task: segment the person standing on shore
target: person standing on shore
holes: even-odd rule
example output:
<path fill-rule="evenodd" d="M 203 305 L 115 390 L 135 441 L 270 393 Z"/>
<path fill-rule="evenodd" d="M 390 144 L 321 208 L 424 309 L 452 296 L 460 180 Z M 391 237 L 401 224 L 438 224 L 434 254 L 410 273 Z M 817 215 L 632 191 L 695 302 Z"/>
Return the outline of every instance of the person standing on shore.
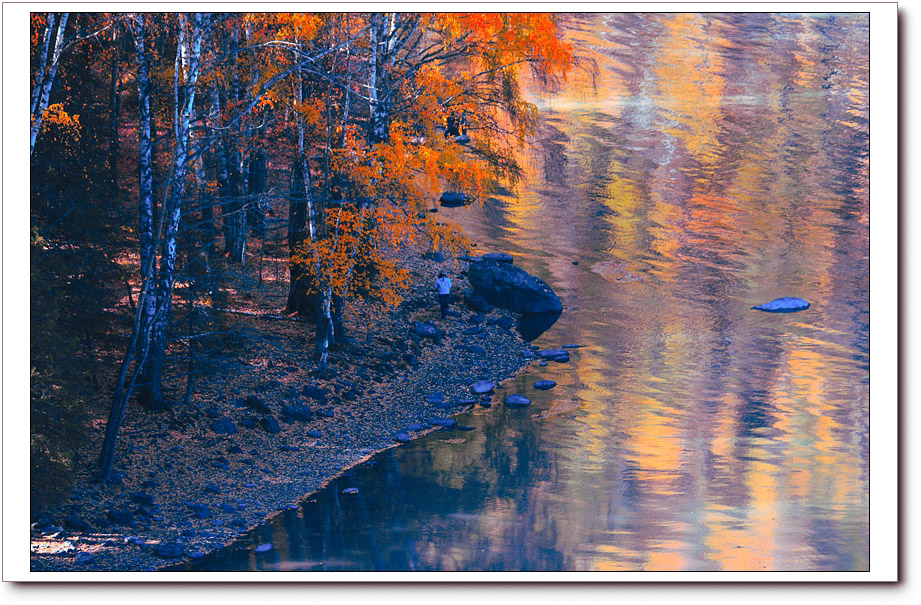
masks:
<path fill-rule="evenodd" d="M 452 285 L 450 280 L 444 272 L 441 272 L 435 282 L 435 284 L 438 294 L 442 320 L 447 317 L 451 285 Z"/>

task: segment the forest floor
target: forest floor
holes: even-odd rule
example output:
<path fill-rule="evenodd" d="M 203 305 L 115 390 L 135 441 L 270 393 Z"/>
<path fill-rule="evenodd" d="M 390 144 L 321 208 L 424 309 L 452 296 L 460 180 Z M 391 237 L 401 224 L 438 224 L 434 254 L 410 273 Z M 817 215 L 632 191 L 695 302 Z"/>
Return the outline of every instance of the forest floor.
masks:
<path fill-rule="evenodd" d="M 511 327 L 512 314 L 498 309 L 484 315 L 464 307 L 460 294 L 467 286 L 465 261 L 430 261 L 415 251 L 406 251 L 404 260 L 413 275 L 413 285 L 400 306 L 388 308 L 379 303 L 357 303 L 346 316 L 348 344 L 330 353 L 330 374 L 319 378 L 314 361 L 312 323 L 234 313 L 220 313 L 221 346 L 198 354 L 190 389 L 176 364 L 170 393 L 177 402 L 166 412 L 152 415 L 133 402 L 126 415 L 118 446 L 116 481 L 102 485 L 92 480 L 105 429 L 105 406 L 96 411 L 90 442 L 79 454 L 76 485 L 65 503 L 32 513 L 31 568 L 35 572 L 152 571 L 196 558 L 227 544 L 321 488 L 338 475 L 383 449 L 399 445 L 394 436 L 401 432 L 414 438 L 434 429 L 428 422 L 453 415 L 477 403 L 468 387 L 482 378 L 500 383 L 528 364 L 525 343 Z M 227 287 L 225 309 L 280 316 L 287 300 L 287 274 L 280 262 L 273 268 L 260 265 L 261 281 L 254 268 L 238 276 L 238 287 Z M 445 270 L 454 282 L 452 316 L 441 320 L 433 284 L 439 270 Z M 413 322 L 432 322 L 446 334 L 439 342 L 413 335 Z M 285 419 L 285 406 L 309 406 L 309 420 Z M 218 435 L 215 425 L 230 420 L 238 432 Z M 443 393 L 444 403 L 430 396 Z"/>

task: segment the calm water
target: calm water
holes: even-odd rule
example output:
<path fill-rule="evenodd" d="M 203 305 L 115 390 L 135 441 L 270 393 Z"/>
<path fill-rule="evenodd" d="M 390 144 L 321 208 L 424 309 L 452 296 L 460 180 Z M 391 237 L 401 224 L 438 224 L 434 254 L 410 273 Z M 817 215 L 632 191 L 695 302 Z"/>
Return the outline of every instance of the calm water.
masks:
<path fill-rule="evenodd" d="M 534 342 L 545 348 L 580 342 L 569 363 L 530 368 L 499 392 L 527 393 L 535 402 L 529 409 L 479 408 L 461 418 L 474 432 L 441 432 L 381 454 L 234 546 L 207 558 L 189 570 L 864 570 L 869 568 L 869 367 L 868 18 L 863 15 L 609 15 L 569 17 L 568 36 L 598 67 L 594 89 L 578 73 L 562 93 L 534 95 L 544 117 L 523 183 L 513 195 L 490 198 L 481 209 L 442 209 L 489 248 L 514 253 L 517 264 L 550 282 L 567 306 L 561 320 Z M 749 307 L 784 295 L 808 298 L 813 307 L 802 313 L 778 315 L 752 311 Z M 530 387 L 540 377 L 557 381 L 557 388 L 543 393 Z M 273 542 L 272 552 L 255 556 L 252 544 Z M 341 494 L 346 487 L 360 487 L 357 495 Z"/>

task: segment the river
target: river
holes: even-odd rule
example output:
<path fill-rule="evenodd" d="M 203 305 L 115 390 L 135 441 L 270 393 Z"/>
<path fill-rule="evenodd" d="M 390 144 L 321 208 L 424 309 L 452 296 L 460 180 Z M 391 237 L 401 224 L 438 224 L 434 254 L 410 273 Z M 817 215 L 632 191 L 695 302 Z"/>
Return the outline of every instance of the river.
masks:
<path fill-rule="evenodd" d="M 530 92 L 542 119 L 519 187 L 473 208 L 441 208 L 442 216 L 462 224 L 483 249 L 510 252 L 516 264 L 549 282 L 566 308 L 558 322 L 533 342 L 544 349 L 577 342 L 568 364 L 531 365 L 497 393 L 525 393 L 534 401 L 530 409 L 476 408 L 459 419 L 476 430 L 434 433 L 376 456 L 240 541 L 185 568 L 190 570 L 691 571 L 853 571 L 869 569 L 869 16 L 862 14 L 710 14 L 565 15 L 567 36 L 596 70 L 577 70 L 559 92 Z M 806 298 L 812 307 L 800 313 L 770 315 L 750 308 L 784 295 Z M 559 383 L 547 392 L 530 387 L 539 378 Z M 254 554 L 252 544 L 273 543 L 269 553 Z"/>

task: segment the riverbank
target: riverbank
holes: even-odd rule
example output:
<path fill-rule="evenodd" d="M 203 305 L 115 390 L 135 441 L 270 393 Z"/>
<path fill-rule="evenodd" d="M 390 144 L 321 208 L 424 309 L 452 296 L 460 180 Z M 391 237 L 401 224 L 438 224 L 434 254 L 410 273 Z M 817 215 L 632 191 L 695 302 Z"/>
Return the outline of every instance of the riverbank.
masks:
<path fill-rule="evenodd" d="M 92 443 L 82 452 L 77 484 L 68 502 L 33 518 L 31 566 L 32 571 L 153 571 L 194 558 L 233 542 L 238 537 L 327 484 L 330 480 L 377 452 L 440 427 L 431 424 L 477 405 L 490 404 L 471 394 L 469 386 L 479 380 L 504 381 L 528 363 L 525 344 L 512 327 L 513 314 L 497 309 L 484 314 L 463 306 L 459 293 L 467 287 L 466 262 L 437 262 L 414 253 L 406 259 L 414 284 L 406 299 L 395 309 L 361 302 L 345 317 L 350 342 L 330 355 L 330 377 L 315 376 L 309 323 L 234 314 L 234 331 L 247 334 L 230 362 L 231 372 L 213 372 L 198 380 L 190 404 L 155 417 L 131 405 L 120 438 L 116 483 L 101 485 L 92 482 L 92 463 L 97 457 L 105 425 L 95 422 Z M 443 321 L 431 285 L 441 269 L 455 282 L 452 315 Z M 251 296 L 251 311 L 279 308 L 285 292 L 281 281 Z M 442 333 L 434 338 L 420 335 L 419 323 L 433 325 Z"/>

